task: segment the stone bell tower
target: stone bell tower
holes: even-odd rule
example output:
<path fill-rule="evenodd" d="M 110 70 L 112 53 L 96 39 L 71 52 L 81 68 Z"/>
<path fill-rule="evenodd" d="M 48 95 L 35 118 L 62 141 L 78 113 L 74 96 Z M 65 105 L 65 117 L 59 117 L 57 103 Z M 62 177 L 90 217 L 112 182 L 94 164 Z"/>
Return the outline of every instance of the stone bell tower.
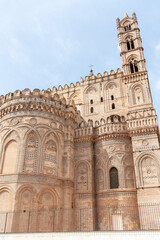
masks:
<path fill-rule="evenodd" d="M 135 13 L 132 14 L 132 17 L 128 17 L 127 12 L 124 17 L 121 21 L 117 17 L 117 25 L 118 35 L 120 50 L 120 55 L 122 59 L 123 77 L 123 81 L 126 86 L 126 89 L 128 97 L 128 107 L 129 111 L 133 110 L 137 110 L 149 108 L 153 108 L 151 93 L 150 89 L 148 76 L 145 64 L 145 60 L 143 52 L 142 41 L 140 35 L 140 30 L 138 26 L 137 18 Z"/>
<path fill-rule="evenodd" d="M 136 177 L 137 199 L 139 204 L 155 204 L 160 202 L 160 193 L 159 189 L 160 185 L 160 161 L 159 132 L 156 112 L 153 106 L 149 82 L 148 75 L 145 64 L 141 37 L 140 36 L 140 31 L 135 13 L 134 12 L 130 18 L 126 13 L 123 20 L 117 19 L 117 26 L 120 51 L 120 55 L 122 59 L 122 67 L 124 72 L 122 81 L 126 87 L 126 91 L 128 102 L 127 127 L 131 138 L 135 173 Z M 139 209 L 141 226 L 145 228 L 144 212 Z M 154 226 L 154 217 L 149 224 Z"/>
<path fill-rule="evenodd" d="M 145 61 L 143 52 L 142 41 L 140 35 L 140 31 L 135 13 L 134 12 L 130 18 L 126 13 L 122 21 L 121 22 L 119 18 L 117 18 L 117 26 L 119 42 L 120 49 L 121 53 L 120 54 L 122 58 L 122 67 L 124 71 L 124 74 L 127 75 L 131 73 L 146 71 Z"/>

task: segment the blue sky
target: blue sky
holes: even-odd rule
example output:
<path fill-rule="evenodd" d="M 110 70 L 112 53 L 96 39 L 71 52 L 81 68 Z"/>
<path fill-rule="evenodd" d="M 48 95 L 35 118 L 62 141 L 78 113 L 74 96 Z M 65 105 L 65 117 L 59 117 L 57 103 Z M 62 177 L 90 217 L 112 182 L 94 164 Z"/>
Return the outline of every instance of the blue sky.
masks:
<path fill-rule="evenodd" d="M 74 83 L 89 74 L 89 65 L 94 64 L 93 70 L 95 74 L 114 69 L 121 68 L 121 59 L 119 54 L 116 23 L 117 16 L 122 19 L 126 11 L 130 17 L 133 11 L 136 12 L 141 32 L 142 41 L 150 82 L 154 106 L 160 119 L 160 111 L 158 105 L 160 98 L 160 6 L 160 0 L 135 0 L 133 1 L 125 0 L 30 0 L 0 0 L 0 95 L 20 89 L 29 88 L 33 90 L 34 88 L 45 89 L 60 85 Z"/>

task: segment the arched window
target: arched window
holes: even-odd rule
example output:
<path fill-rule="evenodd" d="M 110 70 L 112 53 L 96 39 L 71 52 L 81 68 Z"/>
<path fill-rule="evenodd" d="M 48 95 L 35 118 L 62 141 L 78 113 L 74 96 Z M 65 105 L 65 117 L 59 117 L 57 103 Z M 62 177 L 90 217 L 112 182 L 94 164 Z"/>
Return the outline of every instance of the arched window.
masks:
<path fill-rule="evenodd" d="M 117 168 L 113 167 L 110 169 L 109 175 L 110 177 L 110 189 L 118 188 L 119 186 L 118 172 Z"/>
<path fill-rule="evenodd" d="M 134 46 L 134 42 L 135 41 L 131 40 L 131 49 L 132 49 L 136 48 Z"/>
<path fill-rule="evenodd" d="M 131 73 L 134 73 L 134 67 L 132 63 L 130 63 L 130 67 Z"/>
<path fill-rule="evenodd" d="M 93 113 L 94 111 L 93 107 L 91 107 L 90 112 Z"/>
<path fill-rule="evenodd" d="M 90 102 L 90 104 L 93 104 L 93 99 L 91 99 Z"/>
<path fill-rule="evenodd" d="M 129 25 L 124 27 L 125 32 L 126 31 L 131 30 L 131 25 L 129 23 Z"/>
<path fill-rule="evenodd" d="M 111 95 L 111 100 L 114 100 L 114 95 Z"/>
<path fill-rule="evenodd" d="M 103 97 L 101 97 L 101 102 L 103 102 Z"/>
<path fill-rule="evenodd" d="M 131 73 L 139 72 L 138 71 L 138 67 L 137 63 L 133 58 L 130 62 L 130 69 Z"/>
<path fill-rule="evenodd" d="M 130 43 L 127 39 L 127 49 L 130 50 Z"/>
<path fill-rule="evenodd" d="M 138 72 L 138 67 L 136 62 L 134 63 L 135 71 L 136 72 Z"/>
<path fill-rule="evenodd" d="M 130 38 L 127 38 L 126 42 L 127 46 L 127 50 L 130 50 L 135 48 L 134 45 L 134 40 L 133 42 L 132 38 L 128 37 Z"/>
<path fill-rule="evenodd" d="M 112 109 L 115 109 L 115 105 L 116 104 L 112 103 Z"/>

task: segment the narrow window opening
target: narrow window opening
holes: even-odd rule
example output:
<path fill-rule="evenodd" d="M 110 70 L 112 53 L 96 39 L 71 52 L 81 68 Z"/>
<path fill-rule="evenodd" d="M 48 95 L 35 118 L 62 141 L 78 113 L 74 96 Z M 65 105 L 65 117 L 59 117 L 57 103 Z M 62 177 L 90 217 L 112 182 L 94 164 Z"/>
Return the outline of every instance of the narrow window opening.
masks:
<path fill-rule="evenodd" d="M 130 63 L 130 67 L 131 73 L 134 73 L 134 68 L 132 63 Z"/>
<path fill-rule="evenodd" d="M 90 103 L 91 104 L 93 104 L 93 100 L 91 98 Z"/>
<path fill-rule="evenodd" d="M 93 113 L 94 111 L 93 107 L 91 107 L 90 112 Z"/>
<path fill-rule="evenodd" d="M 135 72 L 138 72 L 138 67 L 136 63 L 135 64 Z"/>
<path fill-rule="evenodd" d="M 103 102 L 103 97 L 101 97 L 101 102 Z"/>
<path fill-rule="evenodd" d="M 130 50 L 130 44 L 128 40 L 127 41 L 127 49 Z"/>
<path fill-rule="evenodd" d="M 140 104 L 140 97 L 138 95 L 137 99 Z"/>
<path fill-rule="evenodd" d="M 113 167 L 110 169 L 109 176 L 110 174 L 110 189 L 114 189 L 119 187 L 119 185 L 118 172 L 117 168 Z"/>
<path fill-rule="evenodd" d="M 113 102 L 112 107 L 112 109 L 115 109 L 115 104 Z"/>
<path fill-rule="evenodd" d="M 131 42 L 131 49 L 132 49 L 136 48 L 134 46 L 134 43 L 132 39 Z"/>
<path fill-rule="evenodd" d="M 129 30 L 131 30 L 131 25 L 129 25 Z"/>
<path fill-rule="evenodd" d="M 112 94 L 111 96 L 111 100 L 114 100 L 114 96 Z"/>

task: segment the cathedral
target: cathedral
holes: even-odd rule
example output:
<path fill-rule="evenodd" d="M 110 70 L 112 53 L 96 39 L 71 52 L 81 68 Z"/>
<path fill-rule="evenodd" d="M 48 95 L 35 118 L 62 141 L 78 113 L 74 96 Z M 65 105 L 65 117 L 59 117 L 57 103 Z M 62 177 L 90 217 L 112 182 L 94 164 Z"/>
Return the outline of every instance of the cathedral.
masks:
<path fill-rule="evenodd" d="M 112 70 L 108 73 L 94 75 L 93 71 L 78 83 L 56 87 L 45 90 L 34 89 L 15 90 L 15 92 L 0 96 L 0 232 L 42 232 L 65 231 L 92 231 L 123 230 L 141 230 L 158 229 L 160 225 L 160 143 L 157 116 L 153 105 L 148 76 L 146 68 L 140 31 L 135 12 L 130 18 L 126 13 L 122 20 L 117 18 L 117 29 L 123 72 L 119 67 L 116 72 Z"/>

